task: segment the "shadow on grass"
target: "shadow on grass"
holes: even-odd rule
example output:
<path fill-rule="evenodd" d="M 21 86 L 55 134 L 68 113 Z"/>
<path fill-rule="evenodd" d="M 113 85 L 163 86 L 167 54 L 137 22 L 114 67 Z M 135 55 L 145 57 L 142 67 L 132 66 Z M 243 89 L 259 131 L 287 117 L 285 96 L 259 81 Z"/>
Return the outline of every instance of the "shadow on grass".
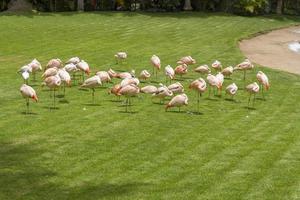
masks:
<path fill-rule="evenodd" d="M 76 177 L 77 186 L 71 186 L 66 184 L 62 184 L 60 180 L 64 180 L 64 175 L 59 174 L 47 167 L 49 165 L 56 165 L 56 164 L 53 158 L 61 158 L 54 154 L 55 150 L 41 148 L 40 146 L 36 146 L 32 143 L 13 143 L 9 141 L 1 141 L 0 144 L 1 159 L 0 164 L 0 185 L 1 183 L 0 192 L 2 199 L 93 199 L 97 197 L 106 198 L 118 199 L 127 194 L 141 193 L 149 191 L 149 187 L 153 187 L 153 184 L 149 183 L 130 181 L 121 181 L 117 183 L 102 182 L 100 181 L 96 182 L 92 181 L 88 182 L 84 180 L 84 177 Z M 42 157 L 46 153 L 48 157 Z M 69 165 L 68 161 L 64 161 Z M 101 173 L 100 169 L 97 173 Z"/>
<path fill-rule="evenodd" d="M 101 106 L 101 104 L 97 103 L 85 103 L 81 105 L 90 106 Z"/>
<path fill-rule="evenodd" d="M 235 99 L 229 98 L 225 98 L 225 101 L 227 101 L 235 103 L 240 103 L 240 101 L 238 101 Z"/>
<path fill-rule="evenodd" d="M 245 106 L 244 107 L 245 109 L 250 110 L 256 110 L 256 108 L 255 107 Z"/>
<path fill-rule="evenodd" d="M 43 106 L 43 108 L 50 110 L 59 110 L 59 107 L 55 106 L 56 107 L 52 106 Z"/>
<path fill-rule="evenodd" d="M 60 102 L 59 103 L 65 104 L 69 104 L 70 102 L 66 99 L 62 99 L 58 101 Z"/>
<path fill-rule="evenodd" d="M 126 111 L 128 112 L 124 111 L 118 111 L 119 113 L 130 114 L 137 114 L 139 112 L 135 111 Z"/>
<path fill-rule="evenodd" d="M 62 94 L 59 94 L 55 96 L 58 98 L 64 98 L 66 96 Z"/>
<path fill-rule="evenodd" d="M 187 114 L 196 115 L 203 115 L 205 114 L 199 111 L 188 111 Z"/>
<path fill-rule="evenodd" d="M 22 111 L 21 114 L 26 116 L 27 115 L 38 115 L 38 113 L 30 112 Z"/>

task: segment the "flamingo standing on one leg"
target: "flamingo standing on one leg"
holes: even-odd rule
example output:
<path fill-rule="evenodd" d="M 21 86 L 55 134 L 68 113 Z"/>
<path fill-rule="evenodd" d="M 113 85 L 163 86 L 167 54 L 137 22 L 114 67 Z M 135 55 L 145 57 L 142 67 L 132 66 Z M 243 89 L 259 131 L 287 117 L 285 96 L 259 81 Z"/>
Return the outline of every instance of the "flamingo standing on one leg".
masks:
<path fill-rule="evenodd" d="M 141 88 L 140 91 L 142 93 L 149 94 L 153 94 L 157 92 L 158 90 L 156 86 L 151 85 L 147 85 L 147 86 Z"/>
<path fill-rule="evenodd" d="M 80 86 L 83 88 L 90 88 L 92 91 L 92 101 L 94 105 L 95 88 L 101 85 L 102 85 L 102 83 L 100 77 L 96 75 L 93 75 L 95 76 L 89 78 L 85 80 L 83 84 Z"/>
<path fill-rule="evenodd" d="M 251 70 L 255 67 L 254 66 L 249 59 L 245 59 L 242 63 L 238 64 L 235 68 L 234 66 L 234 70 L 242 70 L 244 73 L 243 79 L 244 83 L 244 87 L 245 87 L 246 81 L 246 72 L 247 70 Z"/>
<path fill-rule="evenodd" d="M 203 93 L 206 91 L 207 85 L 204 79 L 202 78 L 200 78 L 192 82 L 189 86 L 189 88 L 195 90 L 197 93 L 197 111 L 199 112 L 200 97 L 202 96 L 202 92 Z"/>
<path fill-rule="evenodd" d="M 153 55 L 150 60 L 151 63 L 153 67 L 153 75 L 154 73 L 157 80 L 157 72 L 160 70 L 161 66 L 161 62 L 159 57 L 155 55 Z"/>
<path fill-rule="evenodd" d="M 104 71 L 99 71 L 95 74 L 98 76 L 99 76 L 102 83 L 107 83 L 111 82 L 111 78 L 108 72 Z"/>
<path fill-rule="evenodd" d="M 166 82 L 167 83 L 168 82 L 167 79 L 169 79 L 169 83 L 171 83 L 171 80 L 173 80 L 175 76 L 175 72 L 173 68 L 169 65 L 168 64 L 165 68 Z"/>
<path fill-rule="evenodd" d="M 45 70 L 51 68 L 57 68 L 58 69 L 63 67 L 63 64 L 61 60 L 57 58 L 55 59 L 51 59 L 47 64 L 45 68 Z"/>
<path fill-rule="evenodd" d="M 180 94 L 172 98 L 170 102 L 167 104 L 165 109 L 166 111 L 170 108 L 173 107 L 177 107 L 179 108 L 179 112 L 180 112 L 180 108 L 185 105 L 188 105 L 188 98 L 186 94 Z"/>
<path fill-rule="evenodd" d="M 20 89 L 21 95 L 25 98 L 26 102 L 26 108 L 27 106 L 26 114 L 30 113 L 29 112 L 29 98 L 31 98 L 37 102 L 38 100 L 37 94 L 36 94 L 35 90 L 31 87 L 25 84 L 23 84 Z"/>
<path fill-rule="evenodd" d="M 263 99 L 265 99 L 264 93 L 264 89 L 267 90 L 269 90 L 270 86 L 269 80 L 265 73 L 261 72 L 263 71 L 258 71 L 257 76 L 256 74 L 257 79 L 261 86 L 261 88 Z"/>
<path fill-rule="evenodd" d="M 218 92 L 221 97 L 222 95 L 222 88 L 224 80 L 224 76 L 220 71 L 216 76 L 216 77 L 218 81 L 218 85 L 217 89 L 218 87 Z"/>
<path fill-rule="evenodd" d="M 65 97 L 65 87 L 66 85 L 69 86 L 71 85 L 71 78 L 68 72 L 63 68 L 58 70 L 58 74 L 60 78 L 63 83 L 63 94 Z"/>
<path fill-rule="evenodd" d="M 254 108 L 255 98 L 256 94 L 258 93 L 260 89 L 259 85 L 255 82 L 253 83 L 252 83 L 247 86 L 246 87 L 246 91 L 249 93 L 248 106 L 249 107 L 250 100 L 252 95 L 254 95 L 253 102 L 253 106 Z"/>
<path fill-rule="evenodd" d="M 82 60 L 78 63 L 77 63 L 76 67 L 80 70 L 82 71 L 82 79 L 84 83 L 85 80 L 85 74 L 89 75 L 90 73 L 90 68 L 88 64 L 88 63 L 83 60 Z"/>
<path fill-rule="evenodd" d="M 76 64 L 72 63 L 68 63 L 70 64 L 66 64 L 63 69 L 65 69 L 65 71 L 66 71 L 70 74 L 72 74 L 73 83 L 75 84 L 76 79 L 75 77 L 75 73 L 80 70 L 76 67 Z"/>
<path fill-rule="evenodd" d="M 48 77 L 57 75 L 58 71 L 58 70 L 55 66 L 54 68 L 50 68 L 46 69 L 46 71 L 42 74 L 42 78 L 44 79 Z"/>
<path fill-rule="evenodd" d="M 238 90 L 238 88 L 236 84 L 234 83 L 231 84 L 226 87 L 226 94 L 231 96 L 232 100 L 233 98 L 236 94 Z"/>
<path fill-rule="evenodd" d="M 21 67 L 18 72 L 19 73 L 20 73 L 23 79 L 25 84 L 28 84 L 28 80 L 30 76 L 30 74 L 32 71 L 32 70 L 31 66 L 27 65 L 24 65 L 26 66 Z"/>
<path fill-rule="evenodd" d="M 121 88 L 118 93 L 119 97 L 120 96 L 122 95 L 126 97 L 126 108 L 125 112 L 129 111 L 128 110 L 128 105 L 132 104 L 131 103 L 131 97 L 138 95 L 140 91 L 139 87 L 134 84 L 129 84 L 131 85 L 126 85 L 126 86 Z"/>
<path fill-rule="evenodd" d="M 111 88 L 110 89 L 108 93 L 109 94 L 113 94 L 118 97 L 118 100 L 120 100 L 120 96 L 118 94 L 121 88 L 122 88 L 120 84 L 117 84 L 115 85 Z"/>
<path fill-rule="evenodd" d="M 29 66 L 32 68 L 33 80 L 34 81 L 36 81 L 36 74 L 38 71 L 42 71 L 42 67 L 40 63 L 37 59 L 33 59 L 28 65 Z"/>
<path fill-rule="evenodd" d="M 66 63 L 67 64 L 73 64 L 76 65 L 77 64 L 82 60 L 78 57 L 73 57 L 69 59 Z"/>

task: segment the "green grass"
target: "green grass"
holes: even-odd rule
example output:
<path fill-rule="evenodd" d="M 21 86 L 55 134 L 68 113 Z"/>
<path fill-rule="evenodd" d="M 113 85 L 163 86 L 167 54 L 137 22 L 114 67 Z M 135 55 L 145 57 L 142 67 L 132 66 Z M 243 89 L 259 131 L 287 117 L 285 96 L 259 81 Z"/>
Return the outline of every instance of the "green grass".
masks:
<path fill-rule="evenodd" d="M 196 109 L 196 94 L 186 89 L 191 103 L 180 112 L 165 112 L 163 105 L 153 104 L 148 96 L 134 99 L 132 109 L 134 113 L 123 113 L 122 103 L 110 101 L 116 97 L 107 95 L 107 89 L 103 88 L 98 89 L 96 95 L 98 106 L 90 106 L 91 92 L 79 90 L 77 86 L 67 89 L 66 102 L 58 104 L 59 110 L 49 111 L 51 104 L 48 92 L 39 86 L 41 80 L 34 85 L 40 99 L 39 103 L 31 104 L 32 115 L 24 115 L 25 103 L 18 92 L 23 80 L 15 71 L 35 57 L 45 65 L 49 59 L 58 57 L 65 60 L 73 56 L 78 56 L 86 60 L 92 67 L 92 71 L 112 69 L 126 70 L 135 69 L 138 73 L 143 69 L 150 69 L 149 60 L 153 53 L 161 57 L 163 67 L 168 64 L 174 65 L 177 59 L 185 55 L 191 55 L 196 58 L 199 64 L 210 63 L 217 58 L 225 65 L 233 65 L 245 59 L 236 45 L 240 39 L 261 31 L 300 23 L 300 18 L 267 16 L 263 17 L 244 17 L 221 14 L 185 13 L 164 14 L 103 12 L 95 13 L 23 14 L 25 15 L 0 14 L 0 90 L 1 94 L 0 109 L 0 199 L 131 199 L 254 199 L 300 199 L 300 106 L 300 76 L 270 69 L 257 67 L 248 76 L 247 82 L 254 82 L 256 72 L 261 68 L 271 79 L 271 88 L 264 101 L 257 99 L 255 109 L 247 109 L 247 94 L 241 89 L 236 98 L 237 102 L 226 101 L 224 97 L 203 98 L 200 103 L 201 115 L 192 114 Z M 114 62 L 113 54 L 121 49 L 129 53 L 128 63 L 118 67 Z M 238 72 L 231 78 L 242 87 L 242 73 Z M 185 86 L 198 75 L 192 72 L 193 65 L 187 77 L 191 78 L 183 82 Z M 161 82 L 165 80 L 161 72 L 159 78 Z M 226 80 L 225 85 L 229 84 L 232 80 Z"/>

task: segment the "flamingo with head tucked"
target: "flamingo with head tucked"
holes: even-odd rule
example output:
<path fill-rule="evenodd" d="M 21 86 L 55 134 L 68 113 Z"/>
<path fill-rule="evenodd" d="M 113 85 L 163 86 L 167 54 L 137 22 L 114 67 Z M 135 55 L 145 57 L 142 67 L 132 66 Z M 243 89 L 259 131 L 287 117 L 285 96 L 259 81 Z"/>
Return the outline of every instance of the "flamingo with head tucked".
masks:
<path fill-rule="evenodd" d="M 267 90 L 269 90 L 270 86 L 269 80 L 266 74 L 261 71 L 258 71 L 257 76 L 256 74 L 257 79 L 261 86 L 262 96 L 263 94 L 263 99 L 265 99 L 264 93 L 264 89 Z"/>
<path fill-rule="evenodd" d="M 127 59 L 127 53 L 125 52 L 117 52 L 114 56 L 116 60 L 117 65 L 119 61 L 123 61 L 123 60 Z"/>
<path fill-rule="evenodd" d="M 236 94 L 238 90 L 238 88 L 236 84 L 234 83 L 231 84 L 227 86 L 225 92 L 226 90 L 226 94 L 231 96 L 232 100 L 233 98 Z"/>
<path fill-rule="evenodd" d="M 211 73 L 211 71 L 209 67 L 207 66 L 209 65 L 202 65 L 196 68 L 195 69 L 194 71 L 201 74 L 207 74 Z"/>
<path fill-rule="evenodd" d="M 150 85 L 149 85 L 142 87 L 140 90 L 141 93 L 149 94 L 153 94 L 157 92 L 158 90 L 156 86 Z"/>
<path fill-rule="evenodd" d="M 53 108 L 55 108 L 56 98 L 55 92 L 56 88 L 58 88 L 61 84 L 61 80 L 57 73 L 56 75 L 47 77 L 45 78 L 43 84 L 42 82 L 42 86 L 46 85 L 50 90 L 49 89 L 50 93 L 50 98 L 51 96 L 51 90 L 53 93 Z"/>
<path fill-rule="evenodd" d="M 30 74 L 32 71 L 32 70 L 31 66 L 27 65 L 26 65 L 22 67 L 18 70 L 18 73 L 20 73 L 24 81 L 24 83 L 28 84 L 28 79 L 29 81 Z"/>
<path fill-rule="evenodd" d="M 157 72 L 160 70 L 161 66 L 161 62 L 159 57 L 155 55 L 153 55 L 150 60 L 151 63 L 153 67 L 153 75 L 154 73 L 157 79 Z"/>
<path fill-rule="evenodd" d="M 231 66 L 224 68 L 221 72 L 225 77 L 229 77 L 233 74 L 234 68 Z"/>
<path fill-rule="evenodd" d="M 37 94 L 36 94 L 35 90 L 31 87 L 25 84 L 23 84 L 20 89 L 21 95 L 25 98 L 26 102 L 26 108 L 27 106 L 26 114 L 29 113 L 29 98 L 30 98 L 37 102 L 38 100 Z"/>
<path fill-rule="evenodd" d="M 217 71 L 221 71 L 222 69 L 222 65 L 220 61 L 216 60 L 212 63 L 211 67 L 212 65 L 212 68 L 216 70 Z"/>
<path fill-rule="evenodd" d="M 76 64 L 76 66 L 81 72 L 82 70 L 82 76 L 84 82 L 85 79 L 85 74 L 89 75 L 90 73 L 90 68 L 88 64 L 88 63 L 83 60 L 80 61 L 80 62 Z"/>
<path fill-rule="evenodd" d="M 173 92 L 168 89 L 168 87 L 160 83 L 159 85 L 161 86 L 157 88 L 157 92 L 152 94 L 152 97 L 156 97 L 160 99 L 160 103 L 162 103 L 166 97 L 170 97 L 173 96 Z"/>
<path fill-rule="evenodd" d="M 67 64 L 72 64 L 76 65 L 77 64 L 81 61 L 79 57 L 73 57 L 69 59 L 66 63 Z"/>
<path fill-rule="evenodd" d="M 71 78 L 68 72 L 63 68 L 58 70 L 58 75 L 60 78 L 63 84 L 63 94 L 65 97 L 65 86 L 68 85 L 66 86 L 71 86 Z"/>
<path fill-rule="evenodd" d="M 104 71 L 100 71 L 96 72 L 96 75 L 100 77 L 102 83 L 106 83 L 111 82 L 111 78 L 108 72 Z"/>
<path fill-rule="evenodd" d="M 54 59 L 51 59 L 47 64 L 45 68 L 46 69 L 53 68 L 57 68 L 58 69 L 63 67 L 62 61 L 58 58 Z"/>
<path fill-rule="evenodd" d="M 168 82 L 167 79 L 169 79 L 170 84 L 172 79 L 173 80 L 175 76 L 175 72 L 173 68 L 169 65 L 168 64 L 165 68 L 166 82 L 167 83 Z"/>
<path fill-rule="evenodd" d="M 168 86 L 168 89 L 175 94 L 178 93 L 183 93 L 184 92 L 184 88 L 182 84 L 179 82 L 175 82 L 177 83 L 174 83 Z"/>
<path fill-rule="evenodd" d="M 146 80 L 150 78 L 151 76 L 151 74 L 146 70 L 142 70 L 142 71 L 139 76 L 140 79 L 142 80 Z"/>
<path fill-rule="evenodd" d="M 184 64 L 177 66 L 175 69 L 175 73 L 176 75 L 180 75 L 181 79 L 182 77 L 182 75 L 186 74 L 188 71 L 188 66 L 185 64 Z"/>
<path fill-rule="evenodd" d="M 182 64 L 191 65 L 196 63 L 196 60 L 194 59 L 190 56 L 184 56 L 186 57 L 182 57 L 178 62 L 177 60 L 177 64 Z"/>
<path fill-rule="evenodd" d="M 199 113 L 200 96 L 201 98 L 202 94 L 203 93 L 206 91 L 207 86 L 205 80 L 203 78 L 199 78 L 192 82 L 189 86 L 189 88 L 195 90 L 197 93 L 197 109 Z"/>
<path fill-rule="evenodd" d="M 234 70 L 240 70 L 244 72 L 243 81 L 244 79 L 244 86 L 245 88 L 246 80 L 246 72 L 247 70 L 251 70 L 255 67 L 254 66 L 249 59 L 245 59 L 242 63 L 238 64 L 235 68 L 234 66 Z"/>
<path fill-rule="evenodd" d="M 40 63 L 37 59 L 34 59 L 27 65 L 31 67 L 33 76 L 33 81 L 36 81 L 36 74 L 38 71 L 42 71 L 42 67 Z"/>

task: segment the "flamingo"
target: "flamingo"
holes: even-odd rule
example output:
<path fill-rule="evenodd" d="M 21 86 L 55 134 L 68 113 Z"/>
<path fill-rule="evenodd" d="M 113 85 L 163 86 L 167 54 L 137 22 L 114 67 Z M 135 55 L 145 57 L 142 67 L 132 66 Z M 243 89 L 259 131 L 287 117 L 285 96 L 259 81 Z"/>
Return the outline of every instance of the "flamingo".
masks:
<path fill-rule="evenodd" d="M 139 78 L 143 80 L 148 80 L 146 79 L 150 78 L 151 74 L 146 70 L 143 70 L 140 74 Z"/>
<path fill-rule="evenodd" d="M 231 84 L 226 87 L 226 94 L 230 95 L 232 99 L 233 99 L 233 98 L 236 94 L 238 90 L 238 88 L 236 84 L 234 83 Z"/>
<path fill-rule="evenodd" d="M 211 73 L 211 71 L 209 67 L 207 66 L 209 65 L 202 65 L 198 67 L 197 67 L 194 71 L 201 74 L 207 74 Z"/>
<path fill-rule="evenodd" d="M 169 65 L 168 64 L 165 68 L 166 82 L 167 84 L 168 80 L 167 82 L 168 77 L 169 79 L 170 84 L 172 79 L 173 80 L 175 76 L 175 72 L 173 68 Z"/>
<path fill-rule="evenodd" d="M 96 75 L 93 76 L 85 80 L 83 84 L 80 86 L 83 88 L 90 88 L 92 91 L 92 99 L 94 105 L 95 88 L 101 85 L 102 85 L 102 83 L 100 77 Z"/>
<path fill-rule="evenodd" d="M 221 72 L 225 77 L 229 77 L 233 74 L 234 68 L 231 66 L 224 68 Z"/>
<path fill-rule="evenodd" d="M 116 78 L 117 74 L 113 69 L 110 69 L 107 71 L 111 79 L 114 78 Z"/>
<path fill-rule="evenodd" d="M 202 96 L 202 92 L 203 94 L 206 90 L 207 86 L 205 80 L 203 78 L 199 78 L 192 82 L 189 86 L 189 88 L 194 90 L 198 93 L 197 98 L 197 111 L 199 112 L 200 97 Z"/>
<path fill-rule="evenodd" d="M 188 66 L 185 64 L 184 64 L 177 66 L 175 69 L 175 74 L 180 75 L 181 78 L 182 76 L 182 75 L 186 74 L 188 70 Z"/>
<path fill-rule="evenodd" d="M 122 86 L 120 87 L 125 87 L 127 85 L 134 84 L 135 85 L 139 85 L 140 82 L 139 79 L 135 78 L 125 78 L 127 79 L 123 79 L 120 84 Z"/>
<path fill-rule="evenodd" d="M 55 93 L 55 89 L 59 87 L 61 85 L 61 81 L 60 77 L 56 74 L 57 75 L 51 76 L 46 77 L 43 83 L 42 82 L 42 86 L 46 85 L 50 90 L 50 98 L 51 96 L 51 89 L 53 92 L 53 108 L 55 108 L 56 97 Z"/>
<path fill-rule="evenodd" d="M 184 88 L 180 82 L 175 82 L 177 83 L 174 83 L 168 86 L 168 89 L 175 94 L 178 93 L 183 93 L 184 92 Z"/>
<path fill-rule="evenodd" d="M 153 94 L 157 92 L 158 90 L 156 86 L 151 85 L 147 85 L 147 86 L 141 88 L 140 91 L 142 93 L 149 94 Z"/>
<path fill-rule="evenodd" d="M 255 102 L 255 97 L 257 93 L 258 93 L 260 89 L 259 85 L 255 82 L 253 83 L 252 83 L 247 86 L 246 87 L 246 91 L 249 93 L 248 106 L 249 107 L 250 100 L 252 95 L 254 95 L 253 102 L 253 107 Z"/>
<path fill-rule="evenodd" d="M 95 74 L 100 77 L 102 83 L 106 83 L 111 82 L 111 78 L 108 72 L 104 71 L 99 71 Z"/>
<path fill-rule="evenodd" d="M 185 105 L 188 105 L 188 98 L 186 94 L 181 94 L 177 95 L 171 99 L 171 101 L 167 104 L 165 109 L 166 111 L 170 108 L 173 107 L 177 107 L 179 108 L 179 112 L 180 112 L 180 108 Z"/>
<path fill-rule="evenodd" d="M 178 62 L 177 60 L 177 64 L 184 64 L 189 65 L 197 63 L 195 62 L 197 61 L 190 56 L 184 56 L 186 57 L 182 57 Z"/>
<path fill-rule="evenodd" d="M 118 63 L 118 61 L 125 60 L 127 57 L 127 53 L 125 52 L 117 52 L 114 56 L 116 60 L 117 65 Z"/>
<path fill-rule="evenodd" d="M 264 92 L 263 93 L 264 89 L 267 90 L 269 90 L 270 86 L 269 80 L 265 73 L 261 72 L 263 71 L 258 71 L 257 76 L 256 74 L 257 79 L 261 86 L 262 96 L 263 94 L 263 99 L 265 99 Z"/>
<path fill-rule="evenodd" d="M 117 73 L 111 69 L 108 71 L 108 75 L 109 74 L 111 78 L 118 78 L 122 79 L 131 78 L 135 77 L 135 71 L 133 70 L 130 71 L 132 72 L 123 72 Z"/>
<path fill-rule="evenodd" d="M 219 95 L 222 95 L 222 87 L 224 80 L 224 76 L 220 71 L 216 76 L 216 77 L 218 81 L 218 87 Z"/>
<path fill-rule="evenodd" d="M 67 84 L 69 87 L 71 84 L 71 78 L 68 72 L 63 68 L 64 69 L 59 69 L 58 71 L 58 75 L 63 83 L 63 87 L 64 97 L 65 95 L 65 85 Z"/>
<path fill-rule="evenodd" d="M 157 71 L 160 70 L 161 66 L 161 62 L 159 57 L 155 55 L 153 55 L 150 60 L 151 63 L 153 67 L 153 75 L 154 73 L 157 79 Z"/>
<path fill-rule="evenodd" d="M 212 63 L 211 67 L 212 65 L 212 68 L 216 70 L 217 71 L 221 71 L 222 69 L 222 65 L 220 61 L 216 60 Z"/>
<path fill-rule="evenodd" d="M 79 57 L 73 57 L 69 59 L 66 63 L 67 64 L 72 64 L 76 65 L 77 64 L 81 61 Z"/>
<path fill-rule="evenodd" d="M 131 85 L 126 85 L 126 86 L 121 88 L 118 93 L 119 96 L 121 96 L 121 95 L 126 97 L 126 111 L 125 109 L 126 113 L 128 109 L 128 105 L 132 103 L 131 102 L 130 98 L 139 94 L 140 90 L 139 87 L 134 84 L 129 84 Z"/>
<path fill-rule="evenodd" d="M 20 88 L 21 95 L 25 98 L 26 102 L 26 108 L 27 106 L 26 114 L 29 113 L 29 98 L 30 98 L 37 102 L 38 100 L 37 94 L 36 94 L 35 90 L 31 87 L 25 84 L 23 84 Z"/>
<path fill-rule="evenodd" d="M 90 68 L 88 64 L 88 63 L 83 60 L 80 61 L 80 62 L 76 64 L 76 66 L 78 69 L 82 71 L 83 82 L 85 79 L 84 73 L 85 74 L 89 75 L 90 73 Z"/>
<path fill-rule="evenodd" d="M 56 58 L 57 59 L 51 59 L 47 64 L 45 69 L 53 68 L 57 68 L 57 69 L 62 67 L 62 61 L 60 59 Z"/>
<path fill-rule="evenodd" d="M 255 67 L 254 66 L 249 59 L 245 59 L 242 63 L 238 64 L 235 68 L 234 66 L 234 70 L 242 70 L 244 72 L 244 76 L 243 78 L 244 82 L 244 86 L 245 86 L 246 80 L 246 72 L 247 70 L 251 70 Z"/>
<path fill-rule="evenodd" d="M 109 94 L 113 94 L 117 96 L 119 99 L 120 96 L 118 94 L 121 88 L 122 88 L 120 84 L 118 84 L 114 85 L 109 91 Z"/>
<path fill-rule="evenodd" d="M 55 66 L 54 68 L 50 68 L 46 69 L 46 71 L 42 74 L 42 78 L 44 79 L 48 77 L 57 75 L 58 71 L 58 70 Z"/>
<path fill-rule="evenodd" d="M 211 87 L 219 89 L 219 81 L 217 77 L 211 74 L 208 74 L 207 79 L 208 83 L 210 87 L 209 88 L 209 96 L 210 98 L 211 88 Z"/>
<path fill-rule="evenodd" d="M 31 66 L 27 65 L 26 65 L 22 67 L 18 70 L 18 73 L 20 73 L 24 81 L 24 83 L 28 84 L 28 80 L 31 72 L 32 72 L 32 70 Z"/>
<path fill-rule="evenodd" d="M 42 71 L 42 67 L 39 61 L 35 58 L 36 59 L 34 59 L 27 65 L 31 67 L 33 76 L 33 80 L 36 81 L 36 72 L 41 71 Z"/>
<path fill-rule="evenodd" d="M 76 79 L 75 78 L 75 73 L 80 70 L 76 67 L 76 64 L 72 63 L 68 63 L 70 64 L 66 64 L 63 69 L 66 71 L 70 74 L 72 73 L 73 79 L 74 83 Z"/>
<path fill-rule="evenodd" d="M 163 102 L 166 97 L 170 97 L 173 96 L 173 92 L 168 89 L 169 88 L 164 85 L 160 83 L 159 85 L 161 86 L 157 88 L 157 92 L 152 94 L 152 97 L 157 97 L 159 98 L 161 103 Z"/>

